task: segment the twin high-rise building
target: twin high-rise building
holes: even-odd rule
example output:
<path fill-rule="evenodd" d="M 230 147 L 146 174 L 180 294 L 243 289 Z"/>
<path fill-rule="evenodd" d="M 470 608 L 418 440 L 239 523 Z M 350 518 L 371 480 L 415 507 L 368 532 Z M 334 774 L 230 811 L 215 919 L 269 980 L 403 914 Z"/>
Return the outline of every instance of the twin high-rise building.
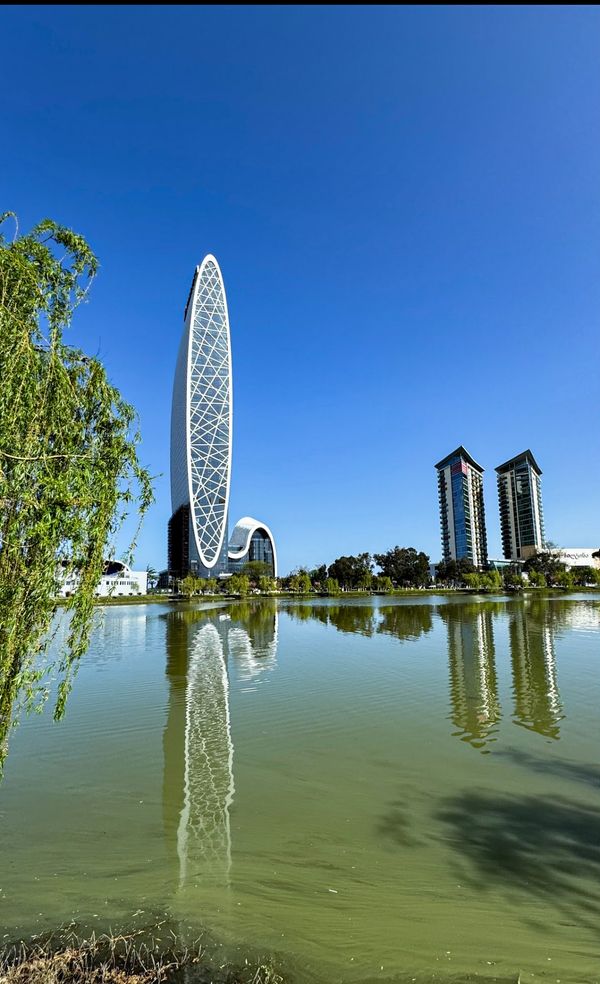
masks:
<path fill-rule="evenodd" d="M 471 456 L 464 447 L 460 447 L 436 464 L 438 480 L 443 556 L 445 562 L 467 558 L 475 567 L 484 567 L 487 563 L 487 547 L 483 493 L 483 469 Z"/>
<path fill-rule="evenodd" d="M 485 567 L 487 563 L 487 543 L 483 494 L 483 469 L 470 455 L 462 445 L 437 464 L 443 557 L 444 561 L 467 559 L 476 567 Z M 496 468 L 497 476 L 503 551 L 505 559 L 515 561 L 525 560 L 544 549 L 544 532 L 540 477 L 542 473 L 531 452 L 527 450 Z"/>
<path fill-rule="evenodd" d="M 232 376 L 230 330 L 225 290 L 219 265 L 213 256 L 207 255 L 195 272 L 184 313 L 184 328 L 179 349 L 174 382 L 171 423 L 171 483 L 172 515 L 168 525 L 168 572 L 173 577 L 185 577 L 189 572 L 204 577 L 228 576 L 249 561 L 260 560 L 268 564 L 275 577 L 277 573 L 276 550 L 272 534 L 266 524 L 247 516 L 240 520 L 228 541 L 228 519 L 232 449 Z"/>
<path fill-rule="evenodd" d="M 496 468 L 497 475 L 501 530 L 504 557 L 513 560 L 526 560 L 544 548 L 544 530 L 541 491 L 541 470 L 529 449 Z"/>

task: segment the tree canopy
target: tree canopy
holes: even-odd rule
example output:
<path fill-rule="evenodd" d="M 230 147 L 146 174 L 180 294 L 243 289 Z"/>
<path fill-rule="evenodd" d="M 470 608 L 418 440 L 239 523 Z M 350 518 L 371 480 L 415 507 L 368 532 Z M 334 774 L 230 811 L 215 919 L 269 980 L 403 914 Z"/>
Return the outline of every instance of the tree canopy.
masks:
<path fill-rule="evenodd" d="M 272 575 L 272 566 L 264 561 L 255 560 L 246 562 L 243 566 L 240 573 L 248 577 L 252 587 L 257 588 L 261 578 L 270 578 Z"/>
<path fill-rule="evenodd" d="M 600 570 L 593 568 L 590 566 L 574 567 L 571 572 L 574 578 L 574 582 L 577 586 L 600 585 Z"/>
<path fill-rule="evenodd" d="M 313 590 L 319 591 L 323 588 L 327 579 L 327 565 L 323 564 L 309 571 L 309 576 Z"/>
<path fill-rule="evenodd" d="M 562 581 L 562 576 L 567 570 L 565 563 L 561 562 L 558 555 L 551 550 L 538 552 L 524 562 L 523 569 L 530 577 L 533 572 L 537 575 L 543 577 L 547 586 L 561 585 Z"/>
<path fill-rule="evenodd" d="M 436 565 L 436 580 L 440 582 L 451 584 L 456 583 L 464 583 L 464 576 L 470 574 L 476 573 L 476 569 L 472 562 L 469 558 L 464 557 L 457 560 L 453 560 L 443 561 Z"/>
<path fill-rule="evenodd" d="M 295 572 L 288 577 L 287 581 L 288 589 L 296 593 L 305 594 L 311 592 L 311 584 L 310 577 L 307 571 L 300 569 L 299 571 Z"/>
<path fill-rule="evenodd" d="M 225 582 L 226 587 L 225 588 L 226 593 L 239 596 L 244 597 L 250 592 L 250 579 L 246 574 L 238 573 L 234 573 Z"/>
<path fill-rule="evenodd" d="M 340 586 L 347 590 L 370 588 L 372 577 L 373 562 L 370 553 L 362 553 L 356 556 L 343 556 L 336 559 L 329 567 L 327 573 L 329 579 L 336 580 Z"/>
<path fill-rule="evenodd" d="M 93 616 L 93 599 L 109 546 L 128 508 L 135 507 L 141 516 L 152 501 L 151 479 L 138 460 L 135 412 L 110 382 L 100 361 L 65 343 L 63 336 L 77 305 L 83 300 L 98 269 L 98 261 L 83 237 L 47 218 L 27 234 L 7 240 L 1 232 L 12 212 L 0 216 L 0 647 L 0 769 L 5 758 L 8 732 L 23 707 L 32 707 L 45 698 L 44 676 L 48 669 L 48 646 L 60 577 L 75 574 L 78 585 L 67 601 L 69 617 L 66 641 L 55 663 L 59 681 L 55 718 L 62 717 L 76 664 L 88 646 Z"/>
<path fill-rule="evenodd" d="M 429 556 L 423 552 L 418 552 L 414 547 L 402 548 L 397 546 L 382 554 L 375 554 L 374 558 L 383 575 L 389 577 L 393 583 L 400 587 L 418 587 L 427 585 L 430 580 L 429 566 L 430 562 Z"/>

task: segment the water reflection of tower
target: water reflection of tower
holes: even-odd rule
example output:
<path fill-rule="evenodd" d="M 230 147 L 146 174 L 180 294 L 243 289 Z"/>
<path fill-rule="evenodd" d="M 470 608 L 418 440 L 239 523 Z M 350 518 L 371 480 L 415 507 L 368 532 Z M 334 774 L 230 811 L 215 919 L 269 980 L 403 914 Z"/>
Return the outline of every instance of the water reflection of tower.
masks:
<path fill-rule="evenodd" d="M 560 730 L 559 724 L 564 715 L 557 683 L 553 626 L 548 622 L 549 612 L 547 608 L 538 613 L 520 606 L 511 615 L 509 627 L 515 708 L 514 713 L 515 723 L 550 738 L 558 739 Z"/>
<path fill-rule="evenodd" d="M 225 612 L 220 613 L 191 610 L 170 613 L 167 617 L 167 675 L 169 682 L 169 704 L 163 742 L 164 754 L 163 801 L 164 828 L 168 843 L 177 847 L 173 882 L 180 887 L 228 888 L 231 862 L 230 809 L 234 794 L 233 755 L 229 702 L 228 659 L 236 660 L 242 626 Z M 264 651 L 270 664 L 274 664 L 277 624 L 275 615 L 271 620 L 271 640 L 265 639 Z M 250 645 L 246 658 L 260 662 L 260 656 L 253 650 L 250 634 L 246 631 Z"/>
<path fill-rule="evenodd" d="M 448 648 L 452 712 L 451 717 L 454 724 L 458 729 L 457 736 L 474 747 L 486 752 L 488 743 L 494 740 L 500 713 L 496 673 L 492 615 L 481 606 L 477 606 L 476 610 L 451 604 L 439 607 L 439 613 L 446 623 L 448 635 Z"/>
<path fill-rule="evenodd" d="M 165 829 L 169 843 L 177 845 L 177 882 L 180 887 L 189 879 L 221 884 L 227 883 L 231 861 L 229 811 L 233 796 L 233 748 L 230 729 L 227 670 L 223 631 L 217 619 L 208 619 L 202 612 L 183 611 L 170 613 L 167 619 L 167 674 L 169 681 L 169 707 L 163 741 L 164 755 L 163 802 Z"/>
<path fill-rule="evenodd" d="M 265 678 L 265 673 L 275 665 L 277 652 L 277 608 L 275 603 L 264 602 L 258 605 L 253 604 L 232 606 L 231 613 L 232 620 L 227 636 L 228 652 L 235 662 L 238 676 L 243 681 L 256 683 Z"/>

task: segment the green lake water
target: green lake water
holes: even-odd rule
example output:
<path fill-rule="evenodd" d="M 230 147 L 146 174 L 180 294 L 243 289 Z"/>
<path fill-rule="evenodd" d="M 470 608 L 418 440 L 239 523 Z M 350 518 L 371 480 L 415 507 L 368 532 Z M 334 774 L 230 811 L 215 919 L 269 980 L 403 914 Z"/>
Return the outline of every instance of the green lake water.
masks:
<path fill-rule="evenodd" d="M 499 980 L 589 983 L 600 980 L 600 796 L 599 735 L 600 599 L 583 595 L 541 599 L 441 597 L 263 602 L 214 607 L 161 605 L 107 608 L 80 669 L 64 722 L 54 725 L 50 712 L 26 719 L 13 736 L 0 796 L 0 925 L 6 942 L 74 920 L 85 927 L 140 925 L 161 915 L 184 936 L 205 931 L 222 945 L 224 958 L 246 953 L 274 954 L 295 982 Z"/>

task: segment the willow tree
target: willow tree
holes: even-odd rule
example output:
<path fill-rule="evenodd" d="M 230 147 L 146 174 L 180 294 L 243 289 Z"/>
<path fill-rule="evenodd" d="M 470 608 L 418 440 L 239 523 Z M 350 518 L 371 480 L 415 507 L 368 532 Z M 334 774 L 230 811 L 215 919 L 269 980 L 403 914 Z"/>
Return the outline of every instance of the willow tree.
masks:
<path fill-rule="evenodd" d="M 143 514 L 152 500 L 150 477 L 138 460 L 135 412 L 110 382 L 100 361 L 67 344 L 63 337 L 77 305 L 83 300 L 97 271 L 97 260 L 86 241 L 74 232 L 46 219 L 28 234 L 6 239 L 2 234 L 12 213 L 0 217 L 0 772 L 4 762 L 9 731 L 23 709 L 41 705 L 48 695 L 48 672 L 59 682 L 53 716 L 61 718 L 79 659 L 88 647 L 93 620 L 95 590 L 102 574 L 106 551 L 129 508 Z M 66 605 L 66 631 L 60 651 L 50 644 L 59 580 L 74 573 L 77 585 Z"/>

